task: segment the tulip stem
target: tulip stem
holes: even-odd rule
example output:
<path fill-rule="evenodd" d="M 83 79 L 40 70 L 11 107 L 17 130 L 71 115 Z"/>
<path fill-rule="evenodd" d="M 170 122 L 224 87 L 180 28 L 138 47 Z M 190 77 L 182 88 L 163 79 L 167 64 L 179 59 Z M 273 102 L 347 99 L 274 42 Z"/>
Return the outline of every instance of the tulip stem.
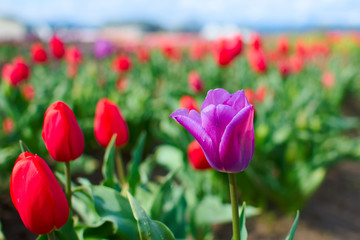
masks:
<path fill-rule="evenodd" d="M 236 181 L 236 174 L 230 173 L 228 173 L 229 179 L 230 193 L 232 208 L 232 214 L 233 222 L 232 220 L 233 230 L 233 239 L 236 240 L 240 240 L 240 226 L 239 221 L 238 202 L 237 188 Z"/>
<path fill-rule="evenodd" d="M 55 240 L 55 236 L 54 231 L 52 231 L 47 234 L 48 238 L 48 240 Z"/>
<path fill-rule="evenodd" d="M 120 149 L 117 152 L 116 150 L 116 154 L 115 161 L 116 161 L 118 177 L 121 185 L 123 186 L 126 182 L 124 168 L 122 159 Z"/>
<path fill-rule="evenodd" d="M 70 166 L 70 162 L 65 162 L 65 173 L 66 183 L 66 187 L 65 191 L 68 202 L 68 204 L 71 212 L 72 207 L 71 194 L 71 181 Z"/>

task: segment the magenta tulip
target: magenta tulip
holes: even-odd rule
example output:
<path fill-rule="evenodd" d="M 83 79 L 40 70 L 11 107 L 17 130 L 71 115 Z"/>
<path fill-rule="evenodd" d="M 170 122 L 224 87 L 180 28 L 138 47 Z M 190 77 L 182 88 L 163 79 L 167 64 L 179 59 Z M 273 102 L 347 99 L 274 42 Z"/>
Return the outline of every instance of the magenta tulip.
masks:
<path fill-rule="evenodd" d="M 185 127 L 194 137 L 200 144 L 209 163 L 215 170 L 223 172 L 234 173 L 242 171 L 247 168 L 252 158 L 254 151 L 254 129 L 253 124 L 254 108 L 248 101 L 243 90 L 237 92 L 232 95 L 222 88 L 208 91 L 206 98 L 201 107 L 201 115 L 194 110 L 182 109 L 177 110 L 169 116 Z"/>

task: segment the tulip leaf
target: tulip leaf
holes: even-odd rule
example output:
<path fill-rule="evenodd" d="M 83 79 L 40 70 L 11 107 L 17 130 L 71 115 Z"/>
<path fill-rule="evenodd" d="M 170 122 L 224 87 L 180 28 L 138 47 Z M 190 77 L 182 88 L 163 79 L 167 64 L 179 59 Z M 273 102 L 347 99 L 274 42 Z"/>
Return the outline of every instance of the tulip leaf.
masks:
<path fill-rule="evenodd" d="M 215 196 L 206 196 L 198 205 L 195 211 L 195 220 L 197 224 L 202 225 L 209 225 L 226 223 L 232 221 L 232 209 L 230 203 L 223 203 L 219 197 Z M 246 212 L 244 211 L 245 217 L 251 217 L 259 214 L 259 209 L 251 206 L 246 206 Z M 240 207 L 239 210 L 241 212 L 243 211 L 243 207 Z"/>
<path fill-rule="evenodd" d="M 55 231 L 55 234 L 59 240 L 77 240 L 79 239 L 74 229 L 74 222 L 72 218 L 72 214 L 69 214 L 69 216 L 68 220 L 64 226 L 57 231 Z"/>
<path fill-rule="evenodd" d="M 114 171 L 115 167 L 115 150 L 116 152 L 115 145 L 116 135 L 115 133 L 112 137 L 110 142 L 107 147 L 105 151 L 103 163 L 102 168 L 102 174 L 104 178 L 102 184 L 109 187 L 114 188 L 115 182 L 115 175 Z"/>
<path fill-rule="evenodd" d="M 130 192 L 134 194 L 136 189 L 136 187 L 140 179 L 140 175 L 139 168 L 142 158 L 142 155 L 144 148 L 146 140 L 146 133 L 142 132 L 138 140 L 135 148 L 132 153 L 132 157 L 131 168 L 129 174 L 128 182 L 129 184 L 129 188 Z"/>
<path fill-rule="evenodd" d="M 240 228 L 240 236 L 241 240 L 246 240 L 248 236 L 248 235 L 246 227 L 246 214 L 245 212 L 246 204 L 247 203 L 243 202 L 240 214 L 240 222 L 239 220 Z"/>
<path fill-rule="evenodd" d="M 155 153 L 156 157 L 156 160 L 158 164 L 165 167 L 170 171 L 180 168 L 183 166 L 183 155 L 182 151 L 177 148 L 174 147 L 169 145 L 162 145 L 157 148 Z"/>
<path fill-rule="evenodd" d="M 288 234 L 285 239 L 286 240 L 293 240 L 293 239 L 295 235 L 296 230 L 299 218 L 299 212 L 298 210 L 292 226 Z"/>
<path fill-rule="evenodd" d="M 178 170 L 174 170 L 167 175 L 157 192 L 155 192 L 151 207 L 150 214 L 153 219 L 160 219 L 164 205 L 165 198 L 167 194 L 171 187 L 172 180 L 173 180 Z"/>
<path fill-rule="evenodd" d="M 83 231 L 83 236 L 95 237 L 96 234 L 99 234 L 103 237 L 115 236 L 115 239 L 132 239 L 136 240 L 140 238 L 137 229 L 137 224 L 130 207 L 129 201 L 117 191 L 108 187 L 99 185 L 101 186 L 80 186 L 74 193 L 73 204 L 74 208 L 79 215 L 86 223 L 86 227 Z M 96 229 L 110 228 L 109 227 L 108 223 L 111 223 L 111 231 L 109 230 L 105 235 L 98 233 Z"/>
<path fill-rule="evenodd" d="M 158 221 L 154 221 L 150 219 L 150 218 L 145 211 L 140 205 L 136 199 L 128 192 L 128 197 L 130 204 L 132 210 L 138 226 L 138 230 L 140 234 L 140 239 L 143 240 L 175 240 L 175 238 L 171 231 L 162 223 Z"/>

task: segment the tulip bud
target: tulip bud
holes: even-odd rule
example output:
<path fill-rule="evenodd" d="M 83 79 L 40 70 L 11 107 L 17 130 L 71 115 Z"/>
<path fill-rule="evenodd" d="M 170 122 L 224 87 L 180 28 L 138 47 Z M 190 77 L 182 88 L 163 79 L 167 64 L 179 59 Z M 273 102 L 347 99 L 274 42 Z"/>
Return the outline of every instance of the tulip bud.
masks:
<path fill-rule="evenodd" d="M 321 83 L 322 81 L 322 85 L 325 89 L 329 89 L 328 90 L 332 88 L 335 83 L 335 77 L 333 73 L 328 71 L 323 73 Z"/>
<path fill-rule="evenodd" d="M 191 90 L 195 93 L 201 93 L 203 91 L 204 85 L 202 80 L 199 75 L 197 71 L 191 71 L 188 76 L 188 83 Z"/>
<path fill-rule="evenodd" d="M 195 99 L 193 97 L 186 95 L 180 98 L 180 108 L 183 109 L 188 109 L 189 111 L 194 110 L 198 112 L 199 112 L 199 108 L 197 103 Z"/>
<path fill-rule="evenodd" d="M 94 127 L 94 132 L 96 139 L 101 146 L 106 147 L 109 143 L 113 135 L 117 133 L 117 137 L 115 142 L 115 146 L 118 147 L 125 145 L 128 142 L 129 136 L 128 128 L 126 122 L 123 117 L 121 113 L 119 108 L 111 101 L 103 97 L 97 104 L 95 112 Z"/>
<path fill-rule="evenodd" d="M 80 64 L 83 58 L 82 55 L 81 51 L 76 47 L 75 46 L 71 46 L 66 49 L 66 53 L 65 58 L 66 62 L 70 65 L 76 65 Z"/>
<path fill-rule="evenodd" d="M 148 62 L 150 57 L 149 50 L 145 47 L 141 46 L 137 48 L 136 54 L 138 59 L 140 63 L 144 63 L 143 64 Z"/>
<path fill-rule="evenodd" d="M 10 187 L 11 199 L 21 218 L 26 228 L 36 234 L 46 234 L 54 230 L 60 229 L 67 222 L 69 214 L 69 208 L 66 197 L 54 175 L 44 160 L 38 156 L 27 152 L 25 152 L 20 154 L 13 168 L 10 181 Z"/>
<path fill-rule="evenodd" d="M 192 167 L 197 170 L 201 170 L 210 169 L 211 167 L 207 160 L 201 147 L 199 143 L 195 140 L 194 141 L 190 143 L 187 150 L 188 156 L 188 158 Z"/>
<path fill-rule="evenodd" d="M 112 64 L 112 68 L 114 72 L 119 73 L 123 73 L 128 71 L 131 69 L 132 63 L 129 57 L 130 56 L 128 56 L 124 54 L 120 54 L 113 60 Z"/>
<path fill-rule="evenodd" d="M 259 74 L 262 74 L 266 72 L 267 70 L 267 64 L 266 60 L 265 55 L 262 49 L 258 48 L 260 49 L 250 49 L 248 53 L 248 59 L 250 66 L 253 70 L 255 72 Z"/>
<path fill-rule="evenodd" d="M 61 162 L 67 162 L 75 159 L 82 155 L 84 148 L 84 137 L 82 132 L 76 120 L 76 118 L 72 110 L 63 102 L 57 101 L 50 105 L 45 113 L 42 133 L 42 137 L 45 143 L 47 149 L 51 157 L 55 160 Z"/>
<path fill-rule="evenodd" d="M 11 134 L 13 132 L 15 124 L 14 123 L 13 119 L 9 117 L 8 117 L 4 119 L 2 124 L 2 128 L 3 132 L 7 134 Z"/>
<path fill-rule="evenodd" d="M 28 84 L 25 84 L 21 90 L 23 97 L 28 101 L 30 101 L 34 99 L 35 95 L 35 90 L 31 83 L 26 83 Z"/>
<path fill-rule="evenodd" d="M 65 50 L 63 41 L 55 35 L 51 38 L 51 39 L 49 43 L 52 54 L 56 59 L 62 59 L 65 54 Z"/>
<path fill-rule="evenodd" d="M 44 48 L 41 43 L 34 43 L 31 47 L 31 53 L 32 61 L 35 63 L 45 63 L 47 60 L 47 54 Z"/>

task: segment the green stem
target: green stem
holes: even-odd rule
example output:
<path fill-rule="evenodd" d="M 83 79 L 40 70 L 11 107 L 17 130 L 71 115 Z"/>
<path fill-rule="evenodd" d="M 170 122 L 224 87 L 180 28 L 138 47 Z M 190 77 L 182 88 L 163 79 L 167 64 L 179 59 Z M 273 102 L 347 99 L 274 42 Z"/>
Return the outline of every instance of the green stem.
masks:
<path fill-rule="evenodd" d="M 240 226 L 239 221 L 238 202 L 237 190 L 236 181 L 236 174 L 230 173 L 228 173 L 229 179 L 230 193 L 232 208 L 232 214 L 233 222 L 232 220 L 233 230 L 233 239 L 236 240 L 240 240 Z"/>
<path fill-rule="evenodd" d="M 70 166 L 70 162 L 65 162 L 65 174 L 66 182 L 65 191 L 68 202 L 69 207 L 70 211 L 70 213 L 72 208 L 71 193 L 71 181 Z"/>
<path fill-rule="evenodd" d="M 22 140 L 19 140 L 19 144 L 21 149 L 21 152 L 24 153 L 25 152 Z"/>
<path fill-rule="evenodd" d="M 48 238 L 48 240 L 55 240 L 55 236 L 54 231 L 51 231 L 51 232 L 47 234 Z"/>
<path fill-rule="evenodd" d="M 117 167 L 117 172 L 120 183 L 123 186 L 126 182 L 124 169 L 123 162 L 121 157 L 120 148 L 117 152 L 116 150 L 116 155 L 115 159 Z"/>

